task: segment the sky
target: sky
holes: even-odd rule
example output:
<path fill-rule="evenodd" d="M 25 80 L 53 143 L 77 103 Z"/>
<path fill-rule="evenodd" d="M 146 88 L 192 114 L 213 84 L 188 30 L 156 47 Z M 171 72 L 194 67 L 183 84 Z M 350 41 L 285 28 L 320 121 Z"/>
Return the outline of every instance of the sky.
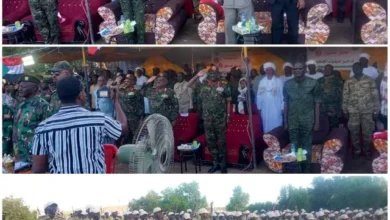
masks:
<path fill-rule="evenodd" d="M 297 187 L 309 187 L 313 178 L 318 175 L 247 175 L 178 175 L 171 175 L 13 175 L 9 175 L 2 180 L 2 197 L 12 196 L 18 198 L 23 198 L 25 204 L 29 206 L 32 211 L 38 209 L 43 210 L 44 204 L 52 201 L 58 203 L 60 210 L 70 211 L 75 208 L 85 208 L 85 206 L 90 205 L 101 207 L 125 205 L 134 198 L 136 199 L 145 195 L 150 190 L 154 190 L 158 193 L 168 187 L 175 187 L 184 182 L 198 181 L 201 194 L 206 196 L 209 203 L 213 201 L 215 207 L 225 207 L 229 201 L 234 187 L 241 186 L 244 192 L 250 193 L 250 203 L 271 201 L 276 202 L 281 187 L 290 184 Z M 327 174 L 326 179 L 332 176 Z"/>

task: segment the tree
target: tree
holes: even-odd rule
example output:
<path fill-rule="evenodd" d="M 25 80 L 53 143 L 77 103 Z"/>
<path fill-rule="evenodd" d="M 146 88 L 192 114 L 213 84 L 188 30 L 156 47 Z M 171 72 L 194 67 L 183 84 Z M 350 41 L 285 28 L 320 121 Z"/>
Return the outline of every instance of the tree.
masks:
<path fill-rule="evenodd" d="M 36 211 L 30 212 L 29 207 L 25 205 L 23 200 L 19 198 L 7 197 L 3 199 L 3 215 L 5 220 L 21 220 L 19 219 L 28 220 L 35 220 L 37 216 L 37 215 Z"/>
<path fill-rule="evenodd" d="M 146 196 L 144 196 L 138 199 L 133 199 L 129 204 L 129 208 L 132 210 L 136 210 L 143 209 L 148 212 L 152 212 L 154 208 L 159 206 L 160 205 L 161 197 L 158 193 L 152 190 L 148 192 Z"/>
<path fill-rule="evenodd" d="M 297 207 L 297 209 L 301 209 L 310 210 L 311 208 L 310 200 L 310 196 L 307 189 L 303 188 L 296 188 L 290 185 L 281 188 L 280 193 L 278 204 L 278 209 L 290 209 L 295 210 Z"/>
<path fill-rule="evenodd" d="M 230 199 L 230 201 L 226 208 L 229 211 L 243 211 L 245 210 L 247 205 L 249 202 L 249 194 L 243 192 L 241 187 L 239 186 L 238 186 L 233 189 L 233 195 Z"/>

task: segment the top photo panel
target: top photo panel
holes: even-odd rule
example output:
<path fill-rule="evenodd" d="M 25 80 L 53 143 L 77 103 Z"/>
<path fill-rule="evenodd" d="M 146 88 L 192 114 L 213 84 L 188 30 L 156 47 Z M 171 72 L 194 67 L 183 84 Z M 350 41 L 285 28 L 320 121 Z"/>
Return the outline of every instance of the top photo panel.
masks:
<path fill-rule="evenodd" d="M 226 44 L 230 45 L 239 44 L 306 44 L 310 45 L 327 44 L 387 44 L 387 0 L 58 0 L 50 1 L 28 0 L 3 0 L 3 44 L 125 44 L 156 45 L 179 44 L 183 45 Z"/>

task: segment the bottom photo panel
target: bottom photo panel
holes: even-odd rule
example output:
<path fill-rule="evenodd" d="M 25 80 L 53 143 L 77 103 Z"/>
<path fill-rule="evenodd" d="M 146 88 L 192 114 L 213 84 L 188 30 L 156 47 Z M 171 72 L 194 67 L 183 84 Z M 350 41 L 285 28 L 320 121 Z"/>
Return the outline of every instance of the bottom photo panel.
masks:
<path fill-rule="evenodd" d="M 374 220 L 383 220 L 388 219 L 387 210 L 388 196 L 388 176 L 372 175 L 359 176 L 323 175 L 228 175 L 199 176 L 193 175 L 157 175 L 71 176 L 67 175 L 59 176 L 6 176 L 2 182 L 2 220 L 47 220 L 51 219 L 60 220 L 66 219 L 107 220 L 129 219 L 133 220 L 186 220 L 190 219 L 203 220 L 207 219 L 220 220 L 257 220 L 261 219 L 290 220 L 337 220 L 341 219 Z"/>

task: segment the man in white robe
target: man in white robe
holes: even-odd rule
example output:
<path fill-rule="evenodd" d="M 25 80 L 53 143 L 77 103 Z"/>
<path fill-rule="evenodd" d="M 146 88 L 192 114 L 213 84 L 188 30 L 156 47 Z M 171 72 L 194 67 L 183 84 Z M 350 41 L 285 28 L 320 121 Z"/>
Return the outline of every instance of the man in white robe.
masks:
<path fill-rule="evenodd" d="M 317 72 L 317 65 L 316 61 L 312 60 L 308 60 L 306 64 L 308 68 L 308 72 L 304 75 L 306 76 L 313 79 L 318 80 L 318 79 L 323 77 L 325 75 L 321 74 L 323 73 Z"/>
<path fill-rule="evenodd" d="M 294 76 L 292 72 L 293 68 L 293 66 L 290 62 L 286 62 L 283 66 L 284 75 L 280 76 L 280 80 L 281 80 L 283 84 L 283 86 L 285 82 L 289 80 L 294 78 Z"/>
<path fill-rule="evenodd" d="M 283 83 L 279 78 L 275 76 L 276 68 L 275 64 L 269 62 L 264 64 L 264 68 L 266 72 L 266 76 L 261 80 L 258 87 L 257 98 L 257 107 L 261 116 L 262 120 L 263 128 L 263 132 L 266 133 L 272 130 L 277 127 L 282 126 L 283 122 L 283 110 L 284 106 L 283 99 Z"/>
<path fill-rule="evenodd" d="M 363 74 L 370 77 L 375 80 L 376 80 L 379 75 L 378 70 L 375 68 L 371 66 L 368 66 L 369 58 L 370 60 L 370 55 L 366 53 L 362 53 L 361 55 L 360 53 L 360 59 L 359 61 L 363 68 Z M 353 71 L 351 69 L 350 77 L 353 77 L 354 75 Z"/>

